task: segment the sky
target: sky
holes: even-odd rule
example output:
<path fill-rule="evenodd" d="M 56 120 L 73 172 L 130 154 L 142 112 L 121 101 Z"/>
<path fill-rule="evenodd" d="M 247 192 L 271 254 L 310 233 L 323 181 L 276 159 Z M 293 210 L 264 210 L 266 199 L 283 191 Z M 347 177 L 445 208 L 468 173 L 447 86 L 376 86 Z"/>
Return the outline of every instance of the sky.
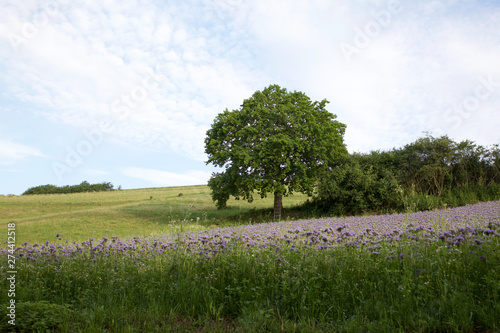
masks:
<path fill-rule="evenodd" d="M 436 137 L 447 135 L 458 142 L 467 139 L 484 146 L 500 143 L 500 2 L 469 0 L 418 1 L 378 0 L 366 1 L 344 0 L 104 0 L 100 1 L 80 0 L 0 0 L 0 194 L 20 194 L 31 187 L 45 184 L 72 185 L 87 181 L 91 183 L 109 182 L 124 189 L 206 184 L 215 168 L 205 163 L 204 138 L 215 117 L 226 109 L 235 110 L 256 91 L 275 83 L 290 91 L 301 91 L 316 101 L 328 99 L 327 109 L 346 125 L 345 143 L 349 152 L 365 152 L 402 147 L 429 133 Z"/>

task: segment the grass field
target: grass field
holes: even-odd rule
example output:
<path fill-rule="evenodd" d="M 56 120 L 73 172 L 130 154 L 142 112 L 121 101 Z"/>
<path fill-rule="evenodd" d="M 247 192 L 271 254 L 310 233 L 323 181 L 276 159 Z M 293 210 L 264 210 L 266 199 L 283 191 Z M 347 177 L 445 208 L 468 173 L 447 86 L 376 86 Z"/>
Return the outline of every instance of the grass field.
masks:
<path fill-rule="evenodd" d="M 500 332 L 500 200 L 449 209 L 411 213 L 293 220 L 270 223 L 249 223 L 270 219 L 272 198 L 256 200 L 252 203 L 231 201 L 229 210 L 217 211 L 211 201 L 207 187 L 195 186 L 64 195 L 5 197 L 0 199 L 0 212 L 6 235 L 15 223 L 16 241 L 0 249 L 0 317 L 16 319 L 16 327 L 4 320 L 0 321 L 0 332 L 472 332 Z M 304 195 L 285 198 L 285 206 L 293 207 L 307 200 Z"/>
<path fill-rule="evenodd" d="M 8 197 L 0 196 L 0 223 L 16 223 L 18 241 L 41 242 L 54 239 L 57 233 L 64 233 L 64 239 L 82 241 L 91 237 L 98 238 L 115 236 L 126 237 L 155 235 L 176 232 L 202 230 L 215 227 L 273 220 L 271 212 L 273 204 L 273 197 L 261 199 L 258 195 L 252 203 L 231 199 L 228 203 L 228 209 L 221 211 L 217 209 L 211 199 L 210 190 L 207 186 L 187 186 L 179 187 L 156 188 L 102 192 L 65 194 L 13 196 Z M 283 199 L 284 207 L 296 206 L 307 200 L 307 196 L 299 193 Z M 7 236 L 2 235 L 3 241 Z"/>

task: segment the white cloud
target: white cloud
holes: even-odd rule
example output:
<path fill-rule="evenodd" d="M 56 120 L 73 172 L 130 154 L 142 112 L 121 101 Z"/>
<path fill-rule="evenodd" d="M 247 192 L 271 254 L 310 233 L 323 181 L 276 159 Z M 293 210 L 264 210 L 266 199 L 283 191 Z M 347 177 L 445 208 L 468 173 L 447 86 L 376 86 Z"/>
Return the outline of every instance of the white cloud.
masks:
<path fill-rule="evenodd" d="M 476 109 L 473 116 L 463 120 L 458 128 L 446 127 L 444 114 L 446 110 L 473 93 L 481 75 L 492 74 L 500 81 L 499 64 L 498 60 L 500 40 L 496 33 L 500 28 L 498 6 L 477 7 L 474 2 L 432 1 L 413 3 L 400 1 L 401 5 L 399 11 L 393 11 L 387 24 L 379 25 L 379 32 L 369 34 L 366 28 L 377 24 L 376 14 L 388 9 L 390 1 L 366 2 L 362 4 L 345 1 L 329 2 L 311 1 L 304 7 L 291 5 L 284 9 L 279 2 L 270 0 L 259 8 L 260 19 L 254 26 L 255 33 L 259 36 L 266 63 L 272 64 L 270 71 L 281 77 L 288 89 L 303 91 L 316 100 L 326 98 L 331 101 L 327 108 L 338 116 L 338 120 L 347 124 L 346 140 L 350 151 L 364 151 L 396 147 L 414 140 L 425 132 L 441 127 L 454 138 L 491 142 L 500 140 L 497 128 L 500 121 L 498 109 L 500 95 L 496 92 Z M 357 44 L 357 51 L 348 62 L 340 47 L 344 42 L 354 45 L 365 37 L 366 45 Z"/>
<path fill-rule="evenodd" d="M 247 31 L 248 16 L 243 9 L 245 4 L 224 1 L 199 5 L 175 3 L 166 4 L 140 3 L 131 0 L 123 2 L 109 1 L 99 5 L 89 2 L 61 6 L 57 15 L 52 16 L 46 25 L 19 47 L 18 51 L 9 50 L 5 59 L 6 72 L 0 75 L 2 81 L 10 83 L 5 93 L 36 106 L 44 117 L 74 127 L 78 130 L 91 127 L 102 119 L 111 117 L 120 130 L 112 134 L 116 140 L 132 144 L 145 144 L 183 153 L 199 160 L 203 159 L 203 139 L 205 131 L 215 115 L 227 107 L 236 107 L 255 90 L 253 86 L 267 83 L 266 76 L 242 66 L 240 57 L 245 51 L 241 34 Z M 0 23 L 0 39 L 8 45 L 8 35 L 13 31 L 21 35 L 23 25 L 33 17 L 35 5 L 31 3 L 20 6 L 13 1 L 10 7 L 9 22 Z M 156 75 L 156 87 L 146 87 L 146 100 L 134 101 L 134 93 L 143 88 L 143 82 L 152 70 Z M 129 111 L 128 116 L 117 119 L 112 111 L 116 105 Z"/>
<path fill-rule="evenodd" d="M 28 158 L 33 156 L 40 157 L 46 157 L 36 148 L 21 144 L 12 142 L 8 140 L 0 139 L 0 165 L 5 165 L 14 164 L 22 161 Z"/>
<path fill-rule="evenodd" d="M 194 185 L 202 185 L 207 184 L 208 180 L 210 179 L 211 173 L 199 171 L 190 171 L 182 174 L 159 170 L 133 167 L 126 167 L 121 170 L 122 173 L 127 176 L 144 180 L 158 186 L 171 186 Z"/>

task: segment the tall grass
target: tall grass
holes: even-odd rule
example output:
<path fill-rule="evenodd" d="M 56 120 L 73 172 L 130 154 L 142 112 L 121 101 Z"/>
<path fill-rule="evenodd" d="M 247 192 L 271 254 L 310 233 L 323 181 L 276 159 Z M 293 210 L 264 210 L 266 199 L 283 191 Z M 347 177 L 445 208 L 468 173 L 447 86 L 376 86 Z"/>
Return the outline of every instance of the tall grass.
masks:
<path fill-rule="evenodd" d="M 441 196 L 418 193 L 413 190 L 407 190 L 403 198 L 404 206 L 405 210 L 411 212 L 438 209 L 449 207 L 458 207 L 470 204 L 481 202 L 500 200 L 500 184 L 496 184 L 494 181 L 489 184 L 484 186 L 477 186 L 473 185 L 466 187 L 449 189 L 445 190 Z"/>
<path fill-rule="evenodd" d="M 471 244 L 458 250 L 435 245 L 404 247 L 395 252 L 383 250 L 377 255 L 345 248 L 322 252 L 312 251 L 284 251 L 278 254 L 271 250 L 248 253 L 241 249 L 229 255 L 221 255 L 209 260 L 191 257 L 181 253 L 176 256 L 144 257 L 137 261 L 129 256 L 100 257 L 93 260 L 85 256 L 35 264 L 24 265 L 18 276 L 19 301 L 42 301 L 69 306 L 79 315 L 69 319 L 79 327 L 90 327 L 116 331 L 128 326 L 147 328 L 150 317 L 161 318 L 174 314 L 186 318 L 204 318 L 218 321 L 228 317 L 236 321 L 240 327 L 250 331 L 278 326 L 290 328 L 303 326 L 331 328 L 341 331 L 353 329 L 359 330 L 444 331 L 474 331 L 500 329 L 498 250 L 500 243 L 496 242 L 480 248 Z"/>

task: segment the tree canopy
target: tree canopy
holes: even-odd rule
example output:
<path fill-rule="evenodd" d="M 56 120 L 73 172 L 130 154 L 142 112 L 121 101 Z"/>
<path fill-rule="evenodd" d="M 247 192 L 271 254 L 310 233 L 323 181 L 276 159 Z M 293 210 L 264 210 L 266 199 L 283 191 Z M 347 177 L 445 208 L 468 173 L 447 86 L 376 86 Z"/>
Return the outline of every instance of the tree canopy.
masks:
<path fill-rule="evenodd" d="M 282 213 L 281 198 L 296 191 L 311 195 L 316 184 L 321 170 L 333 165 L 337 160 L 347 154 L 343 139 L 346 126 L 336 120 L 336 116 L 325 109 L 328 100 L 313 101 L 302 92 L 290 92 L 276 85 L 272 85 L 260 91 L 256 91 L 250 98 L 244 100 L 240 108 L 231 112 L 227 109 L 216 117 L 205 138 L 205 151 L 208 156 L 207 164 L 211 163 L 226 169 L 222 172 L 214 173 L 208 184 L 212 191 L 212 197 L 218 208 L 224 208 L 230 196 L 252 201 L 254 190 L 263 197 L 272 192 L 275 198 L 275 213 Z"/>

